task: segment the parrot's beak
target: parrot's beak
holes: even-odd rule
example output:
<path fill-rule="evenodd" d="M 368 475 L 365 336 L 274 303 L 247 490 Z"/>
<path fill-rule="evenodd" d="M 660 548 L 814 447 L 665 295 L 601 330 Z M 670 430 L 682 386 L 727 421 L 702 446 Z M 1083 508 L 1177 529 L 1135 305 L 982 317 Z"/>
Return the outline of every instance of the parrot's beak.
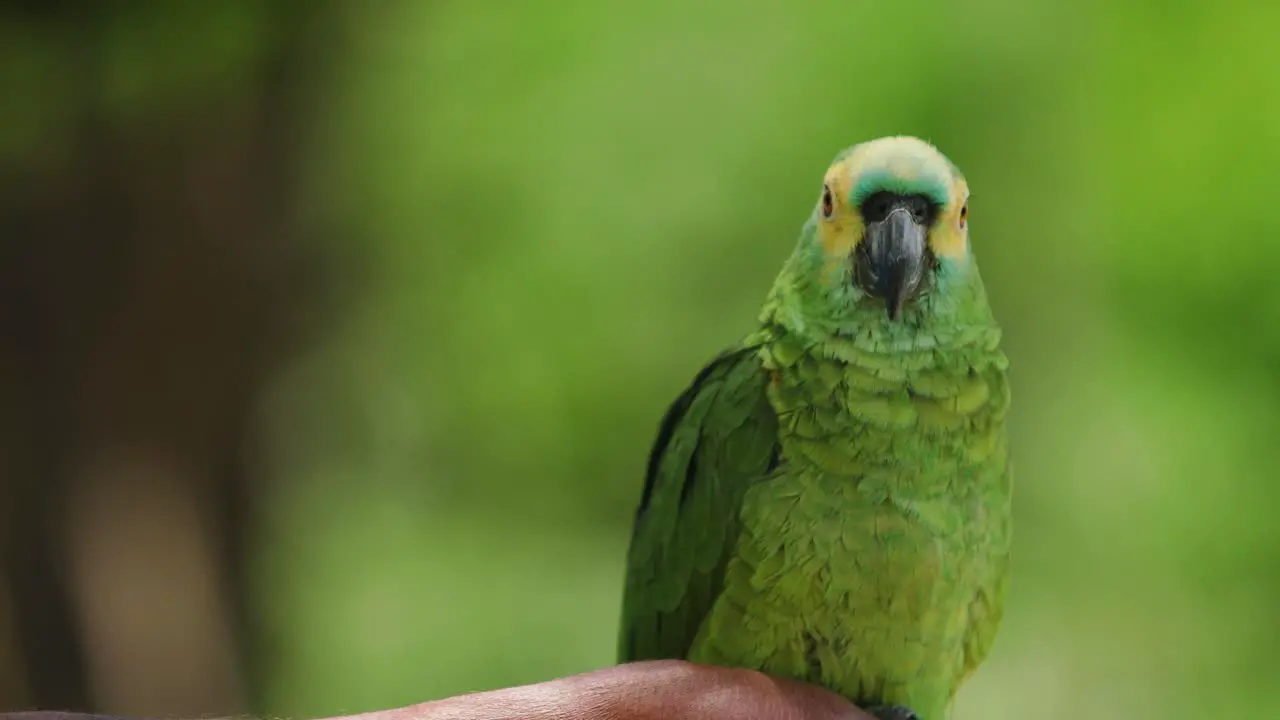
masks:
<path fill-rule="evenodd" d="M 882 220 L 868 224 L 864 261 L 870 266 L 866 268 L 870 275 L 867 290 L 873 295 L 884 300 L 889 320 L 896 320 L 905 301 L 912 296 L 920 284 L 925 257 L 926 231 L 906 207 L 894 207 Z"/>

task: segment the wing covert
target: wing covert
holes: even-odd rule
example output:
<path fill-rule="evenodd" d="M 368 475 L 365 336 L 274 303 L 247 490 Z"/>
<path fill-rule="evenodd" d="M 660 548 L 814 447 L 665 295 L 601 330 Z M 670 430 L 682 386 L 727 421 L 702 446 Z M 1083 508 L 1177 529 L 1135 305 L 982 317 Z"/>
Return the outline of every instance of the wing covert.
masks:
<path fill-rule="evenodd" d="M 757 347 L 746 346 L 727 351 L 711 361 L 673 403 L 662 420 L 649 459 L 629 551 L 619 644 L 619 661 L 684 657 L 721 588 L 724 565 L 737 533 L 737 518 L 743 495 L 749 484 L 768 475 L 779 460 L 777 419 L 766 395 L 768 376 L 756 355 Z"/>

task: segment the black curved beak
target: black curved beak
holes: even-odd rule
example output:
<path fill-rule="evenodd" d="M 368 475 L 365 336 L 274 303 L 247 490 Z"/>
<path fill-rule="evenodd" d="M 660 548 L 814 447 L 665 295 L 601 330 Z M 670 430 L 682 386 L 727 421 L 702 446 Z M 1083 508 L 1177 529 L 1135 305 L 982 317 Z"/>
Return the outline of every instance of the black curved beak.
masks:
<path fill-rule="evenodd" d="M 881 220 L 869 223 L 867 229 L 865 260 L 870 275 L 868 291 L 875 296 L 884 300 L 889 320 L 896 320 L 904 303 L 918 288 L 923 273 L 926 239 L 926 229 L 905 206 L 895 206 Z"/>

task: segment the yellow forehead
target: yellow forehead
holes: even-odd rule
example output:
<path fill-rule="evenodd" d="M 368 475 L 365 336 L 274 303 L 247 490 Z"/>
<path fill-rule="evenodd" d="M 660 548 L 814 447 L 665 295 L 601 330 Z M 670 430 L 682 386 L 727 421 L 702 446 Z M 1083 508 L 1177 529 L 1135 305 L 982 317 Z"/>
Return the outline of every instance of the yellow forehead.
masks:
<path fill-rule="evenodd" d="M 868 141 L 849 148 L 838 155 L 826 173 L 826 182 L 839 197 L 854 205 L 876 190 L 885 189 L 926 194 L 945 206 L 962 204 L 969 194 L 967 184 L 958 168 L 933 145 L 919 138 L 910 136 L 891 136 Z"/>
<path fill-rule="evenodd" d="M 854 173 L 868 168 L 883 167 L 893 169 L 907 176 L 916 176 L 923 170 L 949 174 L 952 166 L 949 160 L 933 145 L 919 138 L 908 136 L 891 136 L 864 142 L 850 148 L 845 155 L 848 166 Z"/>

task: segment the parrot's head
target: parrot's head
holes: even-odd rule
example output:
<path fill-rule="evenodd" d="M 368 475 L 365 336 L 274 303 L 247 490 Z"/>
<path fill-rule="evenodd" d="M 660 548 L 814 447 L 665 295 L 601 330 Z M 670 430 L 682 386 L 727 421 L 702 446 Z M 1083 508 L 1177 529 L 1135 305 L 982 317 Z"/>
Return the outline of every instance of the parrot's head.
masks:
<path fill-rule="evenodd" d="M 968 185 L 957 167 L 933 145 L 916 137 L 894 136 L 869 141 L 841 151 L 825 173 L 815 209 L 798 251 L 809 259 L 803 284 L 821 294 L 824 314 L 872 319 L 872 310 L 882 323 L 919 325 L 932 313 L 951 305 L 945 296 L 952 290 L 964 292 L 962 280 L 973 264 L 968 242 Z"/>

